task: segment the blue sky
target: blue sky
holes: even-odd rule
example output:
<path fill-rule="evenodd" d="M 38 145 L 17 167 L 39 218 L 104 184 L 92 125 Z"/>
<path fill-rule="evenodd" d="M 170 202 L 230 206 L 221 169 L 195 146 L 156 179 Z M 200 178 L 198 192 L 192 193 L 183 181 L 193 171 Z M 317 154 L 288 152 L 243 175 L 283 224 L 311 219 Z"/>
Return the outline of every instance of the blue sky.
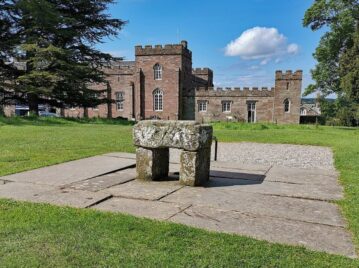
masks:
<path fill-rule="evenodd" d="M 214 83 L 219 86 L 274 86 L 274 70 L 293 70 L 302 69 L 304 73 L 303 88 L 310 83 L 310 70 L 315 64 L 312 54 L 320 39 L 322 32 L 313 32 L 309 29 L 302 26 L 302 19 L 307 8 L 312 4 L 313 0 L 224 0 L 220 1 L 188 0 L 118 0 L 116 4 L 110 7 L 110 12 L 113 17 L 129 20 L 117 39 L 106 40 L 104 44 L 100 45 L 100 49 L 118 56 L 123 56 L 128 60 L 134 60 L 134 45 L 149 45 L 178 43 L 182 40 L 187 40 L 193 53 L 193 67 L 208 67 L 214 70 Z"/>

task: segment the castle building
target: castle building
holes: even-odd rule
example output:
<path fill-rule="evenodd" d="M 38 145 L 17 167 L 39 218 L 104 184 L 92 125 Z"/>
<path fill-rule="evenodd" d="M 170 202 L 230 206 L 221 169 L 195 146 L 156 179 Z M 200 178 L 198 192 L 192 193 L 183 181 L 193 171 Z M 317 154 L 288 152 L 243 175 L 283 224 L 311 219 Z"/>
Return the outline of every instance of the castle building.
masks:
<path fill-rule="evenodd" d="M 107 97 L 116 101 L 111 104 L 104 104 L 94 108 L 87 108 L 88 117 L 100 117 L 125 118 L 131 120 L 153 119 L 172 120 L 195 120 L 203 122 L 227 120 L 251 122 L 299 123 L 300 117 L 302 71 L 276 71 L 274 88 L 213 88 L 213 71 L 208 68 L 192 68 L 192 53 L 189 49 L 186 41 L 182 41 L 180 44 L 147 46 L 135 46 L 135 61 L 115 61 L 104 70 L 108 77 L 109 85 L 95 85 L 99 89 L 107 89 Z M 58 111 L 62 116 L 71 117 L 83 117 L 85 109 L 73 107 Z"/>

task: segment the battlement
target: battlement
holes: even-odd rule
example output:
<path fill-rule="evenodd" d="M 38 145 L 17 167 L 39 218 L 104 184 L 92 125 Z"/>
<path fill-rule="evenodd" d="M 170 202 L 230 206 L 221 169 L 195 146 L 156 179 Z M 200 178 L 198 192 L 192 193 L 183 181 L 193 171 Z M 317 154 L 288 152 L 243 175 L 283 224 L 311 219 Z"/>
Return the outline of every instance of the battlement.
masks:
<path fill-rule="evenodd" d="M 271 88 L 265 87 L 260 88 L 256 87 L 248 88 L 250 87 L 242 87 L 244 88 L 236 87 L 224 87 L 226 88 L 218 87 L 197 87 L 196 90 L 196 95 L 199 96 L 211 96 L 222 97 L 220 96 L 227 97 L 244 97 L 251 96 L 266 97 L 270 97 L 274 96 L 274 87 Z"/>
<path fill-rule="evenodd" d="M 162 55 L 183 55 L 187 57 L 192 57 L 192 53 L 187 47 L 187 41 L 183 41 L 179 44 L 175 44 L 157 45 L 153 45 L 155 46 L 150 45 L 140 46 L 142 45 L 135 46 L 135 55 L 137 56 L 141 56 Z"/>
<path fill-rule="evenodd" d="M 303 72 L 302 70 L 298 70 L 293 73 L 293 71 L 291 70 L 287 70 L 286 72 L 280 71 L 282 70 L 277 70 L 275 74 L 275 79 L 278 80 L 302 80 Z"/>
<path fill-rule="evenodd" d="M 133 61 L 124 61 L 120 60 L 122 61 L 113 61 L 108 64 L 104 64 L 103 68 L 106 74 L 133 74 L 135 70 L 135 62 Z"/>
<path fill-rule="evenodd" d="M 209 68 L 193 68 L 192 71 L 193 74 L 198 75 L 211 75 L 209 74 L 213 75 L 213 71 Z"/>

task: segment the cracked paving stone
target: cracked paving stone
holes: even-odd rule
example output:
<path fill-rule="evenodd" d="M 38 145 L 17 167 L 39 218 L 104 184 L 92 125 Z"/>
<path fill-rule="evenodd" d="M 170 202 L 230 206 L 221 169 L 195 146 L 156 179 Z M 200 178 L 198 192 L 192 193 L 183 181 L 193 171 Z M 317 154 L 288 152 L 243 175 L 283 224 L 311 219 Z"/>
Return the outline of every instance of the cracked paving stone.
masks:
<path fill-rule="evenodd" d="M 226 188 L 221 189 L 215 188 L 189 187 L 185 187 L 165 197 L 160 201 L 181 204 L 190 204 L 202 206 L 214 207 L 220 209 L 230 210 L 244 213 L 248 213 L 271 217 L 273 217 L 324 224 L 342 227 L 346 226 L 345 222 L 342 217 L 338 208 L 336 205 L 328 202 L 295 198 L 275 196 L 233 191 Z"/>
<path fill-rule="evenodd" d="M 158 201 L 140 200 L 123 198 L 119 198 L 115 197 L 105 201 L 92 207 L 93 208 L 99 210 L 107 211 L 118 212 L 129 214 L 137 216 L 160 220 L 165 220 L 170 218 L 180 212 L 186 207 L 179 205 L 170 203 L 166 203 Z"/>
<path fill-rule="evenodd" d="M 111 197 L 111 195 L 105 193 L 84 191 L 73 190 L 65 189 L 67 190 L 61 189 L 58 189 L 50 191 L 44 193 L 40 193 L 34 200 L 34 202 L 48 203 L 50 204 L 62 206 L 69 206 L 79 208 L 86 208 L 98 203 Z"/>
<path fill-rule="evenodd" d="M 213 208 L 201 206 L 192 206 L 171 218 L 170 221 L 183 224 L 214 231 L 233 233 L 253 237 L 258 239 L 287 244 L 304 246 L 314 250 L 337 254 L 345 255 L 351 257 L 356 257 L 355 249 L 352 243 L 352 237 L 344 228 L 289 220 L 275 218 L 223 210 L 217 208 Z"/>
<path fill-rule="evenodd" d="M 73 183 L 65 187 L 67 188 L 79 190 L 83 190 L 95 192 L 98 191 L 117 185 L 122 184 L 135 179 L 136 175 L 136 170 L 133 168 L 129 169 L 127 169 L 108 174 L 83 181 Z"/>
<path fill-rule="evenodd" d="M 335 185 L 317 185 L 299 184 L 295 184 L 279 182 L 273 182 L 264 180 L 263 182 L 259 182 L 252 180 L 232 179 L 224 178 L 212 177 L 206 186 L 207 187 L 212 187 L 225 188 L 231 186 L 228 190 L 240 192 L 246 192 L 291 197 L 326 201 L 329 200 L 338 200 L 343 198 L 342 188 Z"/>
<path fill-rule="evenodd" d="M 103 191 L 111 194 L 116 197 L 122 197 L 135 199 L 152 200 L 157 200 L 183 187 L 178 181 L 144 181 L 134 180 L 123 184 L 114 186 L 104 190 Z"/>

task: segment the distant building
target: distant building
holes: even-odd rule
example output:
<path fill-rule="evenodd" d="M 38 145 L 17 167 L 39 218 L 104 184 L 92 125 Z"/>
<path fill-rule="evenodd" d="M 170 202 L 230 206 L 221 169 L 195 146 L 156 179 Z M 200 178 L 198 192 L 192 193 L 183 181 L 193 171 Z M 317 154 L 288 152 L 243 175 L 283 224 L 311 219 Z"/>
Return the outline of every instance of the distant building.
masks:
<path fill-rule="evenodd" d="M 304 98 L 301 100 L 300 115 L 301 116 L 320 116 L 321 114 L 320 106 L 319 103 L 317 99 L 309 98 Z"/>
<path fill-rule="evenodd" d="M 179 44 L 147 46 L 135 46 L 135 61 L 115 61 L 103 71 L 108 75 L 109 87 L 105 96 L 116 101 L 112 104 L 104 104 L 94 108 L 88 108 L 88 117 L 119 117 L 131 120 L 151 119 L 213 121 L 228 120 L 248 122 L 300 123 L 302 71 L 275 71 L 275 85 L 271 88 L 213 88 L 213 71 L 208 68 L 192 68 L 192 53 L 188 48 L 187 41 L 183 41 Z M 58 109 L 57 113 L 67 117 L 84 117 L 84 108 L 70 107 L 65 109 Z M 106 89 L 108 85 L 93 85 L 98 89 Z M 13 113 L 15 109 L 10 109 Z"/>

